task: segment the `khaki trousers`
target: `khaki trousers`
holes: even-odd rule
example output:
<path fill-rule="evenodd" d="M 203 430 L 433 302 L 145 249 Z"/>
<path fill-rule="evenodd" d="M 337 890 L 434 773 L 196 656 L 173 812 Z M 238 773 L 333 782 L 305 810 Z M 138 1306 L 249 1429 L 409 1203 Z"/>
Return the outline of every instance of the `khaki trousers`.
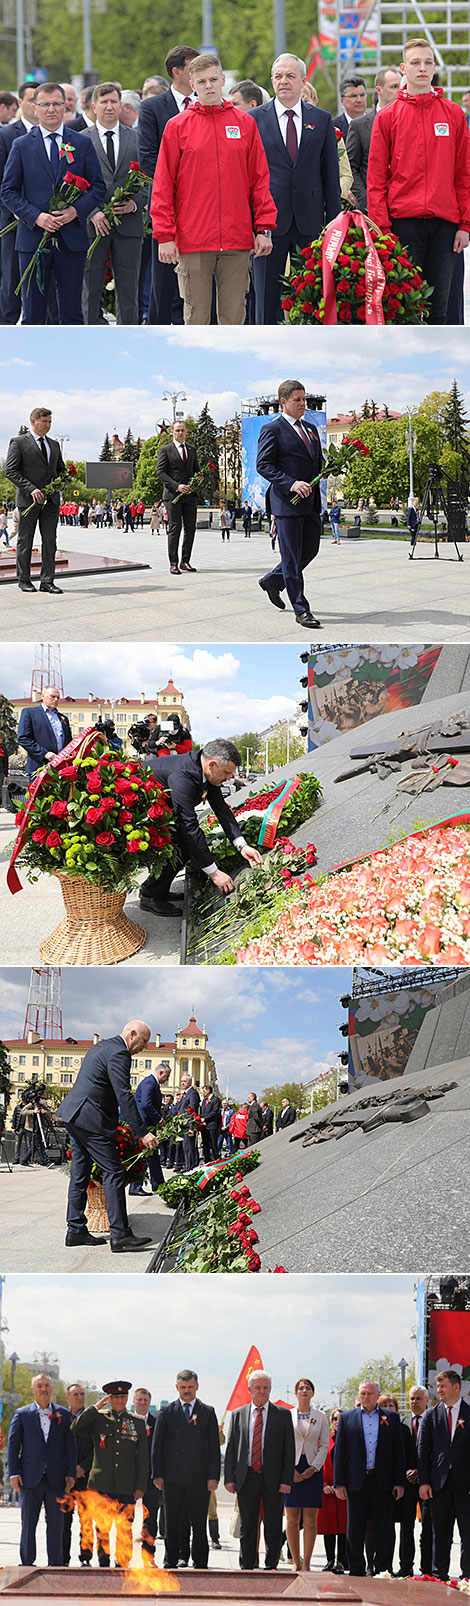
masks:
<path fill-rule="evenodd" d="M 177 269 L 178 284 L 184 303 L 184 324 L 210 325 L 213 275 L 216 281 L 216 295 L 217 317 L 219 325 L 243 325 L 245 320 L 245 298 L 249 285 L 249 271 L 250 251 L 212 252 L 181 253 Z"/>

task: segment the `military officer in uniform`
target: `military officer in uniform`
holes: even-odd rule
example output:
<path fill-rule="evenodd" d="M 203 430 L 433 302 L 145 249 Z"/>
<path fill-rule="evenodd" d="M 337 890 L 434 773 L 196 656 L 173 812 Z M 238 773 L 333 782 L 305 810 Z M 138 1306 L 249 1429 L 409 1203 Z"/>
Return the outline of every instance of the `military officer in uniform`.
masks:
<path fill-rule="evenodd" d="M 135 1502 L 144 1495 L 148 1479 L 148 1450 L 145 1423 L 126 1409 L 131 1383 L 125 1380 L 113 1380 L 103 1385 L 103 1397 L 97 1404 L 86 1409 L 72 1426 L 72 1433 L 89 1433 L 93 1441 L 94 1455 L 87 1488 L 102 1497 L 97 1508 L 93 1513 L 97 1531 L 99 1567 L 110 1567 L 110 1533 L 114 1523 L 116 1528 L 116 1567 L 120 1569 L 130 1567 L 133 1547 L 132 1530 Z M 82 1497 L 87 1502 L 87 1490 Z"/>

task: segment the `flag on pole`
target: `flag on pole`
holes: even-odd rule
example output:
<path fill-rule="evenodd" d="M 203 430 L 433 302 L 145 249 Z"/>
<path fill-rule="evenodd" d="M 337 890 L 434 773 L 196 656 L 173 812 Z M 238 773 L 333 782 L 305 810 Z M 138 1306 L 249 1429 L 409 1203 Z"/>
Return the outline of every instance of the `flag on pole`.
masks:
<path fill-rule="evenodd" d="M 309 44 L 306 60 L 307 72 L 307 77 L 310 82 L 321 63 L 321 47 L 319 38 L 316 34 L 312 34 Z"/>
<path fill-rule="evenodd" d="M 250 1402 L 250 1395 L 248 1385 L 249 1377 L 254 1370 L 263 1369 L 263 1365 L 257 1346 L 251 1346 L 226 1407 L 226 1411 L 231 1411 Z"/>

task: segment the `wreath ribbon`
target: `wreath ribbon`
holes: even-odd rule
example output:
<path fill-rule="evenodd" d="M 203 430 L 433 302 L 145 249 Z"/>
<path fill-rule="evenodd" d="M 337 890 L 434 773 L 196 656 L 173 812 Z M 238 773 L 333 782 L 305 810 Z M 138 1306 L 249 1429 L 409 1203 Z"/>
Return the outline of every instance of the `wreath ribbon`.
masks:
<path fill-rule="evenodd" d="M 286 782 L 282 790 L 269 806 L 263 817 L 258 839 L 258 846 L 271 847 L 274 842 L 281 813 L 290 796 L 296 791 L 301 783 L 299 777 L 295 777 Z M 239 824 L 243 824 L 243 816 L 241 816 Z"/>
<path fill-rule="evenodd" d="M 365 321 L 367 325 L 384 325 L 382 299 L 386 281 L 385 274 L 372 238 L 368 224 L 362 212 L 353 211 L 340 214 L 330 222 L 325 231 L 322 247 L 322 273 L 325 308 L 324 323 L 332 325 L 337 324 L 337 310 L 336 293 L 332 270 L 347 235 L 350 223 L 363 231 L 365 242 L 368 248 L 365 263 Z"/>
<path fill-rule="evenodd" d="M 14 866 L 23 846 L 27 836 L 27 824 L 35 800 L 45 783 L 49 772 L 51 768 L 61 771 L 64 761 L 68 762 L 76 757 L 85 758 L 88 754 L 97 737 L 96 728 L 91 726 L 86 732 L 75 738 L 38 772 L 29 790 L 23 820 L 20 825 L 11 856 L 5 880 L 12 895 L 23 889 L 18 875 Z"/>

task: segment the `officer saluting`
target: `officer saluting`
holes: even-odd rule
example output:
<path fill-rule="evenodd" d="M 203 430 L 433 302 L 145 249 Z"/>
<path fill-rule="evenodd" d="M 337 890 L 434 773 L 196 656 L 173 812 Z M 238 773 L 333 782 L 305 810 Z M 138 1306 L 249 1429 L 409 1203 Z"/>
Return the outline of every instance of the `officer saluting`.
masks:
<path fill-rule="evenodd" d="M 116 1567 L 125 1568 L 131 1565 L 133 1544 L 132 1528 L 135 1502 L 143 1496 L 148 1480 L 148 1450 L 145 1422 L 126 1410 L 131 1383 L 125 1380 L 113 1380 L 103 1385 L 103 1397 L 97 1404 L 86 1409 L 72 1427 L 72 1432 L 89 1433 L 93 1441 L 93 1461 L 87 1488 L 103 1497 L 98 1510 L 92 1509 L 97 1531 L 99 1567 L 110 1567 L 110 1534 L 112 1527 L 116 1524 Z M 83 1495 L 86 1501 L 88 1491 Z"/>

